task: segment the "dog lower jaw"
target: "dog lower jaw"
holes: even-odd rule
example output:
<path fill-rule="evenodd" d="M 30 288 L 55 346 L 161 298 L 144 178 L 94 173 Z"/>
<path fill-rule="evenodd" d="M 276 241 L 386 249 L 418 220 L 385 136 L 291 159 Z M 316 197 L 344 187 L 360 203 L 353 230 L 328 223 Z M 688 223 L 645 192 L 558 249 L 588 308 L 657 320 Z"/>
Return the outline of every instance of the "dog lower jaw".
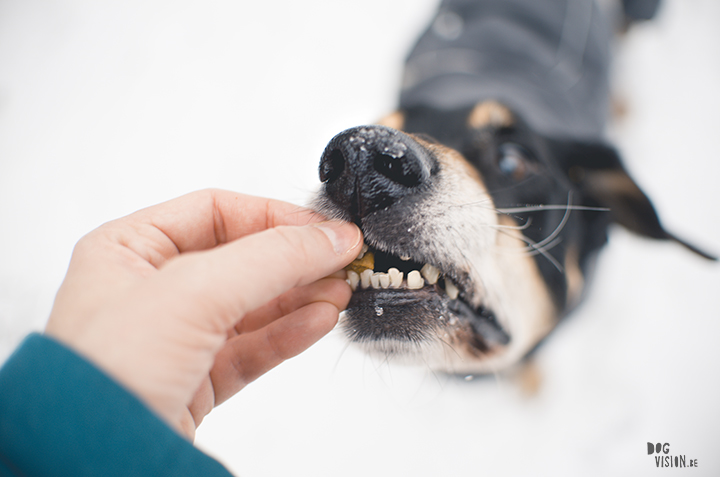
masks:
<path fill-rule="evenodd" d="M 375 340 L 367 339 L 352 340 L 352 344 L 367 355 L 389 364 L 426 367 L 433 371 L 453 375 L 484 374 L 496 373 L 505 370 L 518 363 L 524 355 L 510 351 L 512 349 L 500 346 L 478 356 L 477 350 L 469 350 L 463 341 L 454 337 L 448 332 L 441 331 L 421 341 L 412 341 L 389 338 Z"/>
<path fill-rule="evenodd" d="M 481 308 L 477 311 L 460 299 L 451 299 L 436 286 L 426 286 L 419 290 L 399 289 L 376 290 L 372 289 L 357 290 L 341 320 L 341 326 L 350 340 L 369 354 L 397 363 L 426 365 L 435 370 L 450 373 L 476 373 L 491 372 L 499 369 L 501 359 L 511 339 L 488 310 Z"/>

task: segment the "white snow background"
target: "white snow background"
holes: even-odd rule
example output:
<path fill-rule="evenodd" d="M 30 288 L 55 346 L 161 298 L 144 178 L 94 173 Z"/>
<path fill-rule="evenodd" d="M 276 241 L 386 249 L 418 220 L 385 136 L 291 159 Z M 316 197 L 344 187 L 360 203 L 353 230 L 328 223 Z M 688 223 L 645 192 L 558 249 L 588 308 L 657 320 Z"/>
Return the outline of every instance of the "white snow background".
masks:
<path fill-rule="evenodd" d="M 101 223 L 199 188 L 220 187 L 304 204 L 317 184 L 317 164 L 326 141 L 345 128 L 374 121 L 395 107 L 403 59 L 436 7 L 436 0 L 290 1 L 269 2 L 137 0 L 98 2 L 87 0 L 0 0 L 0 360 L 4 360 L 26 333 L 43 327 L 77 239 Z M 544 377 L 538 396 L 525 398 L 511 378 L 501 375 L 467 381 L 374 360 L 347 346 L 338 332 L 259 379 L 230 401 L 214 410 L 199 429 L 196 444 L 239 475 L 250 476 L 543 476 L 654 476 L 663 472 L 647 454 L 647 442 L 670 443 L 670 454 L 698 460 L 699 469 L 672 469 L 673 475 L 720 476 L 720 265 L 706 262 L 675 245 L 644 240 L 615 229 L 600 261 L 593 289 L 584 306 L 556 331 L 537 355 Z M 636 27 L 625 39 L 617 59 L 616 89 L 628 104 L 628 116 L 611 130 L 630 170 L 655 203 L 669 229 L 719 254 L 720 102 L 720 3 L 716 0 L 666 0 L 656 21 Z"/>

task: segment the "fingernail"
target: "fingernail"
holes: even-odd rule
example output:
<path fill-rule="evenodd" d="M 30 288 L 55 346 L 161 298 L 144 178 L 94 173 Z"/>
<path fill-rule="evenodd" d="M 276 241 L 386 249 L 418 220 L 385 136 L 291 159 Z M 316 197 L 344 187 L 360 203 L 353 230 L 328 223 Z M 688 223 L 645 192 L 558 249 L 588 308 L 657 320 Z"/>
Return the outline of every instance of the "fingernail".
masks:
<path fill-rule="evenodd" d="M 312 225 L 323 232 L 329 239 L 333 245 L 334 249 L 337 254 L 342 255 L 359 245 L 362 239 L 361 233 L 358 227 L 353 224 L 346 222 L 330 221 L 318 223 Z"/>

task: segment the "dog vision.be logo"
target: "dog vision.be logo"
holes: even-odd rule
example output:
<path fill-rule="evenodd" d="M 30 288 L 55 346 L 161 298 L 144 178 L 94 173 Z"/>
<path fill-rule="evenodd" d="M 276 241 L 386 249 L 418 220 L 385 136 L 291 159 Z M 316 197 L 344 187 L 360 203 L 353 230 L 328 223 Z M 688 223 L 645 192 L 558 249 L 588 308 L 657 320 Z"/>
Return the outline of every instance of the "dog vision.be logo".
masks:
<path fill-rule="evenodd" d="M 669 455 L 670 451 L 670 443 L 658 443 L 654 444 L 648 441 L 647 446 L 647 454 L 651 455 L 655 454 L 655 461 L 656 467 L 692 467 L 697 468 L 698 464 L 697 459 L 687 459 L 686 455 L 674 455 L 676 456 Z"/>

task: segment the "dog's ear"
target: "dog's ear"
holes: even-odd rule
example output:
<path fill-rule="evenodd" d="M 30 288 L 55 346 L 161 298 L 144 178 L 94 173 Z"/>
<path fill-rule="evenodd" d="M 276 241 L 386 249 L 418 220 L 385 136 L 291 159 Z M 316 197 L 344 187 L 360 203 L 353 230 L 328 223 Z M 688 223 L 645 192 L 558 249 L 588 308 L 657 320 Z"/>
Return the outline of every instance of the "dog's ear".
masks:
<path fill-rule="evenodd" d="M 626 171 L 616 150 L 606 145 L 598 143 L 584 143 L 552 140 L 550 144 L 552 149 L 568 177 L 585 197 L 608 209 L 613 221 L 636 233 L 650 238 L 675 241 L 695 253 L 707 259 L 718 260 L 716 257 L 701 250 L 665 230 L 651 201 Z"/>

